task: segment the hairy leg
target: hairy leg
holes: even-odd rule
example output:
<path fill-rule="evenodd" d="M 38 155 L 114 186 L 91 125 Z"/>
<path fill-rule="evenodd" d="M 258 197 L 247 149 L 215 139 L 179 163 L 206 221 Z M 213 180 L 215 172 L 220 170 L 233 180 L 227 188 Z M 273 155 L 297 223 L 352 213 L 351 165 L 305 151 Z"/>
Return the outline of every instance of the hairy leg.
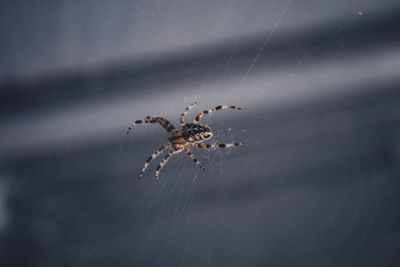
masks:
<path fill-rule="evenodd" d="M 213 149 L 228 148 L 236 146 L 240 146 L 243 144 L 240 142 L 235 142 L 237 143 L 218 144 L 204 144 L 200 143 L 198 144 L 194 144 L 195 147 L 206 149 Z"/>
<path fill-rule="evenodd" d="M 173 125 L 166 119 L 162 117 L 154 117 L 148 116 L 144 119 L 146 120 L 137 120 L 129 125 L 128 129 L 126 133 L 127 135 L 137 124 L 152 123 L 158 123 L 169 132 L 177 132 L 177 131 Z"/>
<path fill-rule="evenodd" d="M 140 173 L 139 176 L 139 178 L 143 178 L 142 177 L 145 171 L 149 165 L 151 161 L 155 159 L 156 157 L 160 155 L 163 150 L 168 146 L 166 145 L 164 145 L 162 146 L 151 155 L 146 161 L 143 168 Z"/>
<path fill-rule="evenodd" d="M 198 103 L 196 102 L 192 103 L 191 105 L 187 106 L 185 110 L 180 116 L 180 125 L 183 126 L 185 125 L 185 118 L 190 109 L 191 109 Z"/>
<path fill-rule="evenodd" d="M 236 106 L 232 105 L 228 106 L 229 105 L 220 105 L 213 108 L 209 109 L 202 112 L 198 113 L 193 122 L 194 123 L 198 123 L 203 116 L 214 112 L 219 110 L 228 109 L 232 109 L 241 110 L 241 107 Z"/>
<path fill-rule="evenodd" d="M 171 151 L 165 155 L 165 156 L 161 161 L 157 167 L 156 172 L 156 179 L 158 179 L 160 171 L 172 156 L 173 155 L 181 152 L 184 150 L 174 150 L 176 151 Z"/>
<path fill-rule="evenodd" d="M 204 172 L 205 168 L 202 165 L 200 161 L 196 159 L 194 155 L 191 153 L 189 149 L 185 150 L 185 151 L 197 166 L 200 167 Z"/>

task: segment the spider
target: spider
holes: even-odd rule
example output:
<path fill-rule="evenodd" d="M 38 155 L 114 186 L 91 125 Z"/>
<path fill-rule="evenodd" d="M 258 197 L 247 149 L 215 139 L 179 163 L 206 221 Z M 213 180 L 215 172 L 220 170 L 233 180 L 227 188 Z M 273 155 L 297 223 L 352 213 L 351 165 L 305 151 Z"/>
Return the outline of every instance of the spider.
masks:
<path fill-rule="evenodd" d="M 241 142 L 222 144 L 206 144 L 200 143 L 212 138 L 213 134 L 210 128 L 207 126 L 200 124 L 200 121 L 203 116 L 219 110 L 228 109 L 232 109 L 241 110 L 241 107 L 230 105 L 220 105 L 210 109 L 199 112 L 192 123 L 185 123 L 185 118 L 190 109 L 191 109 L 198 103 L 196 102 L 186 107 L 185 111 L 181 114 L 179 119 L 181 128 L 180 130 L 176 129 L 168 120 L 162 117 L 156 117 L 148 116 L 143 120 L 137 120 L 130 124 L 126 133 L 128 135 L 135 125 L 146 123 L 159 123 L 170 135 L 168 139 L 168 143 L 163 145 L 152 154 L 146 161 L 139 175 L 139 179 L 141 178 L 152 160 L 161 154 L 164 149 L 168 151 L 164 158 L 160 162 L 156 170 L 156 179 L 158 179 L 160 171 L 167 162 L 172 156 L 181 152 L 185 152 L 192 160 L 192 161 L 204 171 L 205 169 L 199 160 L 197 160 L 190 150 L 191 147 L 195 147 L 205 149 L 211 149 L 228 148 L 242 145 Z"/>

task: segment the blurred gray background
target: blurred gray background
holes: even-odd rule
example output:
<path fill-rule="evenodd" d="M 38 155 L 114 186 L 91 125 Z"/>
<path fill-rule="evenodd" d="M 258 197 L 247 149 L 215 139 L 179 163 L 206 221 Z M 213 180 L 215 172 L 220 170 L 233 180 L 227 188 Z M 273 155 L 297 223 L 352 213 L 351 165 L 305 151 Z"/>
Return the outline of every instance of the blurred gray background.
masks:
<path fill-rule="evenodd" d="M 31 1 L 0 1 L 0 266 L 400 266 L 399 164 L 400 160 L 400 1 L 338 0 L 271 0 L 267 1 L 215 0 L 79 1 L 53 0 Z M 177 125 L 178 115 L 193 101 L 200 102 L 189 115 L 190 120 L 201 110 L 222 104 L 235 104 L 243 107 L 242 111 L 221 111 L 208 116 L 204 120 L 215 132 L 214 142 L 243 142 L 244 146 L 222 151 L 193 151 L 207 168 L 202 173 L 184 153 L 173 157 L 161 173 L 160 181 L 154 179 L 156 163 L 152 164 L 141 181 L 136 178 L 148 156 L 168 139 L 166 132 L 159 125 L 142 125 L 127 137 L 125 132 L 130 122 L 151 115 L 164 116 Z"/>

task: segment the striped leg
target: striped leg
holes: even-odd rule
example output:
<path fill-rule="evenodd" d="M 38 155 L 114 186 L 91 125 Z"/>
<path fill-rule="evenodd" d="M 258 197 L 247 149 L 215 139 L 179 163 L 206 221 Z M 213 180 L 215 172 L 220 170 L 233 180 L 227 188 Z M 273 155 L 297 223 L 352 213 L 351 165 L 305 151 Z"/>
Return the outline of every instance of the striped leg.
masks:
<path fill-rule="evenodd" d="M 214 108 L 210 108 L 212 109 L 205 110 L 202 112 L 198 113 L 193 122 L 194 123 L 198 123 L 203 116 L 214 112 L 218 110 L 227 109 L 232 109 L 241 110 L 241 107 L 230 105 L 232 106 L 224 105 L 219 105 L 221 106 L 217 106 Z"/>
<path fill-rule="evenodd" d="M 149 166 L 150 162 L 158 156 L 159 156 L 162 151 L 166 148 L 166 145 L 164 145 L 162 146 L 151 155 L 146 161 L 143 168 L 140 173 L 139 175 L 139 179 L 142 178 L 143 175 L 148 166 Z"/>
<path fill-rule="evenodd" d="M 166 119 L 162 117 L 153 117 L 147 116 L 145 120 L 137 120 L 129 125 L 128 129 L 126 133 L 126 134 L 130 134 L 129 133 L 133 128 L 135 126 L 138 124 L 149 123 L 158 123 L 169 132 L 175 132 L 177 131 L 173 125 Z"/>
<path fill-rule="evenodd" d="M 205 168 L 202 165 L 200 161 L 196 159 L 194 155 L 191 153 L 189 149 L 185 150 L 185 151 L 197 166 L 199 166 L 204 172 Z"/>
<path fill-rule="evenodd" d="M 191 109 L 198 103 L 196 102 L 193 103 L 187 107 L 186 108 L 184 112 L 180 115 L 180 125 L 183 126 L 185 125 L 185 117 L 189 111 Z"/>
<path fill-rule="evenodd" d="M 158 179 L 159 175 L 160 172 L 163 167 L 171 157 L 173 155 L 177 153 L 182 152 L 182 150 L 177 150 L 175 151 L 171 151 L 165 155 L 165 156 L 161 161 L 157 167 L 156 172 L 156 179 Z"/>
<path fill-rule="evenodd" d="M 237 143 L 220 144 L 201 144 L 203 143 L 194 144 L 194 146 L 199 148 L 206 149 L 213 149 L 228 148 L 236 146 L 240 146 L 243 144 L 240 142 L 235 142 Z"/>

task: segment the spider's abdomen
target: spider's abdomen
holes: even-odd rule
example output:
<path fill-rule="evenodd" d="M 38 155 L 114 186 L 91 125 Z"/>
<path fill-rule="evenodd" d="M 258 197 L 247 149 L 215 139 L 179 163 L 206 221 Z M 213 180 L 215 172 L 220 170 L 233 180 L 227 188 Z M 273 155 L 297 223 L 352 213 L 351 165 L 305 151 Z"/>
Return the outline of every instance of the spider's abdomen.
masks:
<path fill-rule="evenodd" d="M 184 139 L 190 142 L 197 142 L 204 141 L 210 139 L 213 135 L 210 128 L 207 127 L 199 124 L 189 123 L 188 123 L 183 126 L 182 131 L 182 135 Z"/>

